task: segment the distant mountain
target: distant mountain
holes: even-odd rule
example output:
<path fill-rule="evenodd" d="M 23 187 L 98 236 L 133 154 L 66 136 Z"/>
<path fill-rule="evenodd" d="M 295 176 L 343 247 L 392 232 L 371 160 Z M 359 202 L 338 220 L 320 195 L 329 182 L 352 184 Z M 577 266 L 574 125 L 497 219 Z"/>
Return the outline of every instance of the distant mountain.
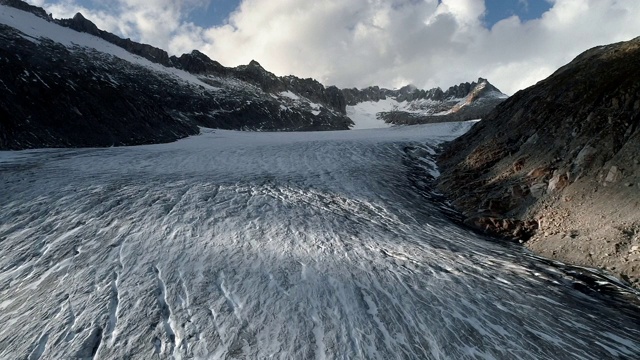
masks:
<path fill-rule="evenodd" d="M 422 90 L 410 85 L 393 91 L 375 86 L 364 89 L 343 89 L 347 105 L 347 113 L 357 124 L 361 121 L 369 121 L 373 118 L 378 119 L 381 123 L 410 125 L 414 124 L 456 121 L 462 121 L 482 118 L 508 97 L 485 79 L 481 78 L 476 82 L 459 84 L 451 87 L 445 91 L 439 88 L 427 90 Z"/>
<path fill-rule="evenodd" d="M 171 141 L 198 132 L 198 126 L 263 131 L 322 130 L 348 129 L 353 123 L 346 115 L 344 95 L 337 87 L 326 87 L 312 79 L 300 79 L 293 76 L 278 77 L 267 71 L 254 61 L 245 66 L 226 68 L 197 51 L 177 57 L 169 57 L 163 50 L 126 40 L 100 30 L 78 13 L 73 19 L 53 20 L 44 10 L 17 0 L 0 0 L 0 93 L 0 149 L 17 149 L 37 147 L 102 146 L 139 144 Z"/>
<path fill-rule="evenodd" d="M 518 92 L 500 105 L 467 133 L 446 146 L 440 160 L 442 175 L 439 180 L 439 187 L 467 217 L 467 223 L 484 231 L 523 241 L 536 234 L 527 246 L 546 256 L 587 266 L 606 267 L 640 287 L 640 167 L 640 37 L 630 41 L 597 47 L 585 52 L 544 80 L 529 88 Z"/>
<path fill-rule="evenodd" d="M 0 149 L 18 149 L 44 147 L 112 146 L 165 142 L 198 133 L 200 127 L 261 131 L 295 131 L 346 130 L 351 128 L 368 127 L 475 119 L 483 116 L 506 97 L 484 79 L 471 83 L 464 83 L 443 91 L 438 88 L 427 91 L 408 86 L 398 90 L 390 90 L 373 87 L 361 90 L 326 87 L 317 81 L 290 76 L 279 77 L 266 70 L 256 61 L 233 68 L 225 67 L 196 50 L 180 56 L 169 56 L 164 50 L 122 38 L 102 30 L 78 12 L 72 19 L 54 19 L 42 9 L 19 0 L 0 0 L 0 122 Z"/>

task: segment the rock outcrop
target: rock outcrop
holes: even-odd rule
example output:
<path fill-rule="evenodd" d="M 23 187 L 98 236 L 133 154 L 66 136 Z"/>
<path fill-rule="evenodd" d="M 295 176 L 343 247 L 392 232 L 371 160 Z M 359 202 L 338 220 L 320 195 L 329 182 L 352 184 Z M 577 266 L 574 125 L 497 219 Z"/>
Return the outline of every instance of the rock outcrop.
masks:
<path fill-rule="evenodd" d="M 640 37 L 630 41 L 595 48 L 587 51 L 543 81 L 517 93 L 501 104 L 466 134 L 445 146 L 439 160 L 442 172 L 438 187 L 468 219 L 467 223 L 483 231 L 522 241 L 530 239 L 526 246 L 546 256 L 583 265 L 604 268 L 638 285 L 640 280 L 640 252 L 636 251 L 640 241 Z M 505 231 L 504 220 L 508 222 L 523 221 L 526 226 Z M 502 219 L 477 223 L 478 218 Z"/>
<path fill-rule="evenodd" d="M 194 74 L 208 75 L 227 76 L 231 73 L 230 69 L 225 67 L 218 62 L 211 59 L 209 57 L 197 50 L 193 50 L 190 54 L 184 54 L 179 57 L 171 56 L 171 63 L 178 68 Z"/>
<path fill-rule="evenodd" d="M 53 20 L 59 25 L 70 28 L 79 32 L 89 33 L 124 49 L 133 54 L 138 55 L 151 61 L 166 66 L 172 66 L 174 65 L 166 51 L 160 49 L 147 44 L 143 44 L 127 39 L 123 39 L 109 32 L 101 30 L 92 22 L 84 17 L 81 13 L 77 13 L 72 19 L 65 19 Z"/>

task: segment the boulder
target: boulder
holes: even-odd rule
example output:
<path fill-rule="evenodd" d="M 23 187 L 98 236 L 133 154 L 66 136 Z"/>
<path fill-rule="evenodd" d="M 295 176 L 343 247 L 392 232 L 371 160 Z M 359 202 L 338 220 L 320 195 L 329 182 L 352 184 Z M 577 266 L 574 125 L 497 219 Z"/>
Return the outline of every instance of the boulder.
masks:
<path fill-rule="evenodd" d="M 564 189 L 565 187 L 569 185 L 569 178 L 566 172 L 562 172 L 562 173 L 556 170 L 553 175 L 548 184 L 547 191 L 549 193 L 555 191 L 560 191 Z"/>
<path fill-rule="evenodd" d="M 608 183 L 613 183 L 619 181 L 622 177 L 622 172 L 618 167 L 614 165 L 615 166 L 611 166 L 604 180 L 605 184 Z"/>
<path fill-rule="evenodd" d="M 548 184 L 544 182 L 540 182 L 542 183 L 536 183 L 531 185 L 530 188 L 530 192 L 533 197 L 537 199 L 541 198 L 542 197 L 546 194 L 548 188 Z"/>

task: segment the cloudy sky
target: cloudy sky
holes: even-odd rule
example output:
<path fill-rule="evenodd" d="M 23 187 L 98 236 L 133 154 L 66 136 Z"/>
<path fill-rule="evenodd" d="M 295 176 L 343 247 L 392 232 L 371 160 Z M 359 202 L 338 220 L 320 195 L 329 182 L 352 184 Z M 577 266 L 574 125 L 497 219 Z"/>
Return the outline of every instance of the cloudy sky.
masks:
<path fill-rule="evenodd" d="M 197 49 L 226 66 L 245 64 L 254 59 L 278 75 L 293 74 L 302 77 L 314 77 L 325 84 L 343 87 L 362 87 L 377 85 L 393 88 L 411 83 L 421 88 L 444 87 L 484 77 L 506 93 L 511 94 L 548 76 L 556 69 L 590 47 L 640 37 L 640 0 L 27 0 L 33 4 L 43 7 L 57 18 L 69 18 L 79 11 L 103 29 L 134 40 L 154 45 L 177 55 Z"/>

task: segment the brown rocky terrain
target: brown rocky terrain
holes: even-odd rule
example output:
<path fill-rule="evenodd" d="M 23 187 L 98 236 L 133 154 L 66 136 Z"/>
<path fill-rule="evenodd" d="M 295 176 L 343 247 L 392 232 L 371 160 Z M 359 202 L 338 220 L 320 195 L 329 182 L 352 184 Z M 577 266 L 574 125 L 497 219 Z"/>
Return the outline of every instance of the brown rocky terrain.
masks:
<path fill-rule="evenodd" d="M 466 218 L 466 224 L 482 231 L 514 241 L 522 242 L 533 251 L 547 257 L 583 266 L 602 268 L 640 288 L 640 65 L 640 37 L 629 41 L 590 49 L 543 81 L 517 93 L 499 106 L 466 134 L 445 146 L 439 160 L 442 173 L 437 186 Z"/>

